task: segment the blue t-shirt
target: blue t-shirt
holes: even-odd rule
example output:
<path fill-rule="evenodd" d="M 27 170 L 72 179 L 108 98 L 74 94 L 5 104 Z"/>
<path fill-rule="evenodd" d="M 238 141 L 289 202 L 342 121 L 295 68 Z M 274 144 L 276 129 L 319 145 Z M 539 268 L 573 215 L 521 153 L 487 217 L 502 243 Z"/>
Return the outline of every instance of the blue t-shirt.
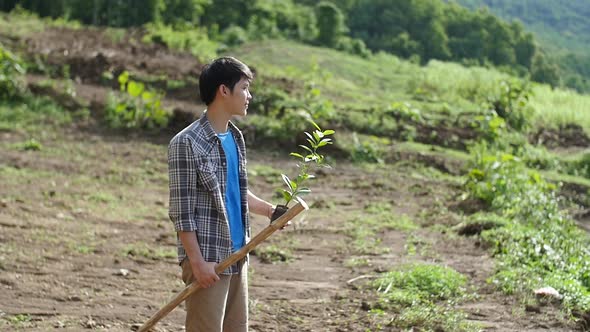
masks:
<path fill-rule="evenodd" d="M 233 244 L 233 250 L 236 251 L 243 247 L 245 238 L 244 227 L 242 219 L 240 186 L 239 181 L 239 173 L 238 168 L 239 162 L 237 148 L 234 137 L 229 130 L 228 132 L 217 134 L 222 143 L 226 158 L 227 170 L 227 183 L 225 197 L 226 209 L 229 221 L 230 234 Z"/>

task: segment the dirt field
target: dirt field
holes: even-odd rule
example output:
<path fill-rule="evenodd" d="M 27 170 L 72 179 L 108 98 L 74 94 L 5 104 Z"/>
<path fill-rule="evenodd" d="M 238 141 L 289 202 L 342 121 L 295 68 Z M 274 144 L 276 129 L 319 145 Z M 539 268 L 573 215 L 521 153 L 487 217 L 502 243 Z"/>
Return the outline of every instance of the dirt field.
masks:
<path fill-rule="evenodd" d="M 0 132 L 0 331 L 87 330 L 129 331 L 135 329 L 184 287 L 176 260 L 174 231 L 167 216 L 168 194 L 166 149 L 173 130 L 155 134 L 117 132 L 103 128 L 92 118 L 68 125 L 38 124 L 36 136 L 43 144 L 41 151 L 22 151 L 15 146 L 30 138 L 31 132 L 20 128 Z M 522 304 L 497 292 L 486 280 L 493 272 L 493 260 L 475 237 L 460 236 L 450 227 L 461 222 L 461 211 L 454 209 L 461 193 L 461 179 L 422 164 L 405 160 L 374 167 L 352 165 L 343 160 L 335 160 L 332 170 L 322 172 L 311 186 L 314 192 L 308 201 L 311 208 L 289 228 L 275 235 L 250 260 L 250 325 L 252 331 L 351 331 L 396 330 L 369 311 L 377 302 L 377 293 L 365 285 L 379 273 L 408 262 L 426 262 L 449 266 L 469 277 L 470 292 L 478 295 L 458 306 L 471 321 L 479 322 L 486 331 L 572 331 L 552 305 L 526 310 Z M 42 52 L 55 64 L 70 63 L 77 93 L 91 103 L 95 112 L 108 89 L 92 78 L 106 70 L 132 69 L 155 75 L 164 74 L 179 78 L 198 74 L 199 64 L 190 57 L 156 47 L 138 46 L 125 48 L 107 41 L 98 32 L 51 30 L 25 41 L 30 52 Z M 280 172 L 296 170 L 285 153 L 268 152 L 263 145 L 249 149 L 250 188 L 265 199 L 280 203 L 273 193 L 280 184 Z M 381 229 L 367 238 L 353 237 L 351 229 L 362 223 L 367 206 L 378 203 L 390 207 L 393 215 L 407 218 L 419 227 L 414 230 Z M 176 108 L 197 113 L 202 109 L 188 91 L 169 96 L 166 102 Z M 183 331 L 184 310 L 181 306 L 156 326 L 159 331 Z M 264 228 L 268 222 L 263 218 L 253 216 L 253 235 Z M 264 254 L 278 248 L 285 250 L 269 263 Z"/>

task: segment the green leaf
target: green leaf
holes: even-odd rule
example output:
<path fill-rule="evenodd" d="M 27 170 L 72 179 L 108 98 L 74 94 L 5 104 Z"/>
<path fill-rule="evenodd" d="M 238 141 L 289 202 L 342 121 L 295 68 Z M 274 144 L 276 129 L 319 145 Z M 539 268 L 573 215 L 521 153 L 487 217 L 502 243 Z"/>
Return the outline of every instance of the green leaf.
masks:
<path fill-rule="evenodd" d="M 282 178 L 284 182 L 289 188 L 291 191 L 292 192 L 293 190 L 293 186 L 292 188 L 291 182 L 292 182 L 287 175 L 283 174 L 281 174 Z"/>
<path fill-rule="evenodd" d="M 293 153 L 295 152 L 291 153 L 290 152 L 290 156 L 293 156 L 299 158 L 303 160 L 304 158 L 301 154 L 297 153 Z"/>
<path fill-rule="evenodd" d="M 137 97 L 141 95 L 141 94 L 144 90 L 144 85 L 143 83 L 139 83 L 134 81 L 130 81 L 127 86 L 127 90 L 130 96 L 131 95 L 133 97 Z"/>
<path fill-rule="evenodd" d="M 141 95 L 141 97 L 144 101 L 149 102 L 155 97 L 155 94 L 149 91 L 144 91 Z"/>
<path fill-rule="evenodd" d="M 118 83 L 119 81 L 121 91 L 125 90 L 124 89 L 124 87 L 129 80 L 129 72 L 127 71 L 125 71 L 119 75 L 118 78 Z"/>
<path fill-rule="evenodd" d="M 289 191 L 285 190 L 282 191 L 283 197 L 287 203 L 292 200 L 292 195 Z"/>
<path fill-rule="evenodd" d="M 321 129 L 313 120 L 309 120 L 309 121 L 316 129 L 321 131 Z"/>
<path fill-rule="evenodd" d="M 314 131 L 313 134 L 315 141 L 313 142 L 318 142 L 322 139 L 321 138 L 319 133 L 322 133 L 318 131 Z"/>
<path fill-rule="evenodd" d="M 296 191 L 297 195 L 303 195 L 310 194 L 311 192 L 310 188 L 304 187 Z"/>
<path fill-rule="evenodd" d="M 300 147 L 309 152 L 313 154 L 314 153 L 312 149 L 304 145 L 299 145 Z"/>
<path fill-rule="evenodd" d="M 323 133 L 325 136 L 332 135 L 336 132 L 333 130 L 325 130 Z"/>

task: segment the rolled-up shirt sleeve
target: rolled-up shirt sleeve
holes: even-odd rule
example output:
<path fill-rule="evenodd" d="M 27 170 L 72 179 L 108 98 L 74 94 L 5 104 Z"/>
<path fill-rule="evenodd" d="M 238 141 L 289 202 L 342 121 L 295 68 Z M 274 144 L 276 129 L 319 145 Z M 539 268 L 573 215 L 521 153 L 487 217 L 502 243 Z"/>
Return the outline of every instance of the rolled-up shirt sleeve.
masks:
<path fill-rule="evenodd" d="M 195 231 L 197 228 L 194 216 L 195 210 L 195 190 L 197 183 L 197 178 L 196 163 L 190 143 L 186 137 L 179 136 L 173 139 L 170 144 L 168 150 L 169 180 L 169 216 L 174 225 L 176 231 Z"/>

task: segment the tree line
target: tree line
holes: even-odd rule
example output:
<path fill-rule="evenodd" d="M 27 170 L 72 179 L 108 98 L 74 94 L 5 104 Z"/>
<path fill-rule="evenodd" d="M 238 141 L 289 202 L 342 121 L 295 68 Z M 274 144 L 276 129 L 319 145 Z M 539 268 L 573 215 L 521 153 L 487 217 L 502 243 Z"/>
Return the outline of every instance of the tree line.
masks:
<path fill-rule="evenodd" d="M 285 38 L 332 48 L 366 57 L 372 52 L 388 52 L 423 64 L 432 59 L 462 62 L 467 65 L 493 65 L 521 76 L 529 75 L 533 80 L 557 86 L 560 81 L 558 68 L 539 51 L 534 36 L 526 31 L 520 23 L 509 23 L 501 20 L 486 10 L 471 11 L 454 3 L 446 3 L 440 0 L 336 0 L 328 1 L 304 0 L 54 0 L 0 0 L 0 10 L 9 11 L 18 6 L 43 16 L 62 17 L 93 25 L 120 27 L 140 26 L 152 22 L 172 26 L 178 29 L 189 29 L 196 26 L 206 29 L 210 38 L 233 42 L 242 42 L 249 39 Z"/>

